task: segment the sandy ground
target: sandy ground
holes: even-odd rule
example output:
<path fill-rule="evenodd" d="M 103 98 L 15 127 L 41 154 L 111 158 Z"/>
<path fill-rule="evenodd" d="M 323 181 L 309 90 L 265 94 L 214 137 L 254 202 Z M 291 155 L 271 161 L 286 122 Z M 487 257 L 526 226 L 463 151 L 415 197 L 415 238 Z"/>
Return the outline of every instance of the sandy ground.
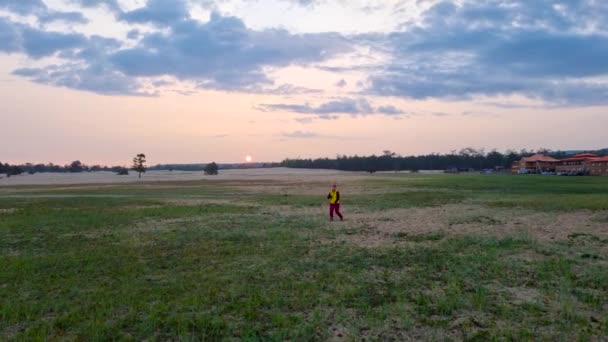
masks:
<path fill-rule="evenodd" d="M 353 213 L 349 218 L 353 226 L 358 228 L 355 234 L 343 238 L 360 246 L 373 247 L 384 245 L 398 244 L 422 236 L 435 233 L 444 233 L 448 236 L 467 234 L 505 237 L 509 236 L 528 237 L 540 240 L 567 240 L 576 235 L 590 235 L 603 239 L 608 239 L 608 225 L 599 218 L 604 218 L 605 212 L 594 213 L 586 210 L 558 213 L 506 208 L 490 208 L 476 205 L 457 204 L 435 207 L 424 207 L 395 209 L 379 212 Z"/>
<path fill-rule="evenodd" d="M 477 205 L 456 204 L 436 207 L 403 208 L 371 212 L 359 212 L 345 205 L 342 211 L 346 218 L 346 222 L 329 222 L 327 227 L 340 233 L 331 240 L 322 240 L 321 243 L 347 243 L 370 248 L 401 245 L 426 239 L 437 233 L 440 240 L 444 236 L 467 235 L 481 235 L 503 237 L 526 237 L 541 241 L 570 241 L 577 238 L 598 239 L 608 242 L 608 225 L 605 220 L 608 216 L 608 212 L 594 212 L 583 210 L 563 213 L 539 212 L 523 209 L 511 209 L 489 208 Z M 305 215 L 327 216 L 325 207 L 303 209 Z M 604 249 L 608 253 L 608 243 Z"/>
<path fill-rule="evenodd" d="M 167 171 L 147 171 L 139 180 L 135 171 L 126 176 L 119 176 L 112 172 L 55 173 L 40 173 L 31 175 L 25 174 L 7 178 L 5 174 L 0 176 L 0 186 L 31 185 L 57 185 L 80 184 L 103 184 L 170 181 L 215 180 L 275 180 L 288 182 L 293 181 L 310 181 L 333 182 L 346 179 L 353 180 L 366 177 L 368 173 L 358 172 L 347 172 L 331 170 L 291 169 L 285 168 L 266 168 L 262 169 L 246 169 L 220 170 L 220 174 L 216 176 L 208 176 L 201 172 Z"/>

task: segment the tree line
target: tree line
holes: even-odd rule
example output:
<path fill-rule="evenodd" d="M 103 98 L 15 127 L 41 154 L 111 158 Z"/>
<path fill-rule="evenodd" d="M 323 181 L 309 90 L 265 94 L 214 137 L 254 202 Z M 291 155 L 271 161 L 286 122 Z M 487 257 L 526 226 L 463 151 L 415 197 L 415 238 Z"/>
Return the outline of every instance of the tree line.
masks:
<path fill-rule="evenodd" d="M 281 163 L 282 167 L 320 169 L 334 169 L 348 171 L 365 171 L 369 172 L 384 171 L 395 171 L 442 170 L 465 171 L 463 170 L 510 169 L 514 162 L 526 157 L 539 153 L 551 156 L 555 158 L 564 158 L 571 154 L 561 151 L 553 151 L 545 149 L 535 150 L 523 150 L 519 151 L 509 150 L 505 152 L 494 150 L 487 152 L 482 149 L 475 149 L 470 147 L 444 154 L 432 154 L 413 156 L 402 156 L 390 151 L 384 151 L 382 155 L 362 156 L 338 156 L 334 158 L 300 159 L 286 159 Z M 608 149 L 593 152 L 599 155 L 608 155 Z"/>
<path fill-rule="evenodd" d="M 523 150 L 519 151 L 509 150 L 503 153 L 495 150 L 488 152 L 482 149 L 475 149 L 470 147 L 444 154 L 433 154 L 413 156 L 402 156 L 387 150 L 380 155 L 364 156 L 339 156 L 331 158 L 304 159 L 300 158 L 284 160 L 280 163 L 270 163 L 256 164 L 256 167 L 279 167 L 321 169 L 333 169 L 349 171 L 366 171 L 370 172 L 383 171 L 398 171 L 407 170 L 411 171 L 426 170 L 457 170 L 510 169 L 514 162 L 528 156 L 539 153 L 548 155 L 558 159 L 567 157 L 572 154 L 564 151 L 553 151 L 545 149 L 535 150 Z M 14 165 L 0 162 L 0 175 L 5 174 L 10 177 L 12 175 L 55 172 L 60 173 L 68 173 L 110 171 L 122 175 L 128 174 L 130 169 L 138 172 L 140 176 L 148 170 L 174 170 L 202 171 L 210 175 L 217 174 L 219 168 L 216 163 L 202 164 L 162 164 L 151 167 L 145 166 L 145 154 L 138 154 L 133 160 L 133 166 L 129 168 L 122 166 L 87 165 L 77 160 L 65 165 L 49 164 L 35 164 L 29 163 Z M 603 156 L 608 155 L 608 149 L 604 149 L 590 152 Z M 237 167 L 241 164 L 227 164 L 222 166 L 223 169 Z"/>
<path fill-rule="evenodd" d="M 199 163 L 194 163 L 190 164 L 159 164 L 149 167 L 148 170 L 152 170 L 156 171 L 160 170 L 179 171 L 189 171 L 193 172 L 198 171 L 205 171 L 209 164 Z M 253 168 L 265 168 L 280 167 L 282 163 L 271 162 L 266 163 L 231 163 L 215 164 L 220 168 L 224 170 L 232 169 Z"/>
<path fill-rule="evenodd" d="M 32 174 L 39 173 L 73 173 L 84 172 L 107 171 L 118 172 L 126 168 L 122 166 L 87 165 L 77 160 L 65 165 L 60 165 L 52 163 L 44 164 L 41 163 L 37 164 L 29 163 L 14 165 L 0 162 L 0 174 L 17 175 L 24 173 Z"/>
<path fill-rule="evenodd" d="M 6 174 L 8 177 L 25 173 L 29 174 L 42 173 L 73 173 L 88 172 L 107 171 L 114 172 L 118 175 L 128 175 L 130 169 L 138 173 L 138 178 L 148 170 L 173 170 L 173 167 L 168 165 L 164 167 L 160 165 L 153 167 L 148 167 L 145 165 L 146 161 L 146 154 L 140 153 L 133 158 L 133 163 L 131 167 L 117 166 L 87 165 L 78 160 L 66 165 L 59 165 L 51 163 L 45 164 L 37 164 L 29 163 L 14 165 L 0 162 L 0 175 Z M 214 162 L 206 164 L 192 164 L 195 166 L 191 168 L 186 165 L 182 165 L 187 170 L 193 170 L 202 171 L 208 175 L 217 175 L 219 172 L 219 166 Z M 176 169 L 180 169 L 179 165 Z"/>

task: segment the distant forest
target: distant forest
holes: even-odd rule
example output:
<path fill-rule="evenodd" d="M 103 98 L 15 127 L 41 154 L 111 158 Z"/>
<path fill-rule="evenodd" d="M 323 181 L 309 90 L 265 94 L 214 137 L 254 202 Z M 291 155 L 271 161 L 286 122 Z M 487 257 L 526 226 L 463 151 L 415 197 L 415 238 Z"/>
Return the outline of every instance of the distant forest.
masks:
<path fill-rule="evenodd" d="M 538 150 L 528 150 L 516 151 L 510 150 L 504 153 L 493 150 L 489 152 L 472 148 L 466 148 L 446 154 L 433 154 L 414 156 L 401 156 L 390 151 L 384 151 L 382 155 L 362 156 L 339 156 L 335 158 L 301 159 L 287 159 L 282 162 L 281 166 L 293 168 L 326 169 L 333 169 L 349 171 L 365 171 L 369 172 L 384 171 L 398 171 L 407 170 L 411 171 L 426 170 L 461 170 L 510 169 L 514 161 L 539 153 L 549 155 L 555 158 L 564 158 L 572 155 L 576 152 L 553 151 L 544 149 Z M 603 156 L 608 154 L 608 149 L 589 152 Z M 579 153 L 584 151 L 575 151 Z"/>
<path fill-rule="evenodd" d="M 119 172 L 126 169 L 124 166 L 105 166 L 97 165 L 89 166 L 77 160 L 67 165 L 57 165 L 52 163 L 46 164 L 36 164 L 28 163 L 17 165 L 12 165 L 0 162 L 0 175 L 5 174 L 9 176 L 14 175 L 18 175 L 24 173 L 32 174 L 39 173 L 47 173 L 51 172 L 58 173 L 74 173 L 83 172 L 106 171 Z"/>
<path fill-rule="evenodd" d="M 149 167 L 148 170 L 159 170 L 182 171 L 204 171 L 207 164 L 201 164 L 160 164 L 153 166 Z M 260 168 L 279 167 L 281 163 L 245 163 L 247 164 L 239 163 L 222 163 L 218 164 L 220 169 L 228 169 L 251 168 Z"/>
<path fill-rule="evenodd" d="M 37 164 L 29 163 L 14 165 L 0 162 L 0 175 L 4 174 L 8 176 L 23 174 L 48 173 L 74 173 L 87 172 L 108 171 L 123 174 L 128 174 L 128 171 L 133 169 L 122 166 L 87 165 L 77 160 L 69 164 L 63 165 L 59 165 L 51 163 L 47 164 Z M 160 164 L 148 167 L 145 170 L 192 171 L 204 171 L 207 164 Z M 250 163 L 248 164 L 219 164 L 219 169 L 248 168 L 275 167 L 280 166 L 280 163 Z"/>
<path fill-rule="evenodd" d="M 465 148 L 446 154 L 433 154 L 414 156 L 401 156 L 390 151 L 384 151 L 382 155 L 362 156 L 338 156 L 334 158 L 300 159 L 286 159 L 280 163 L 226 164 L 219 164 L 219 169 L 244 168 L 279 167 L 321 169 L 333 169 L 349 171 L 365 171 L 369 172 L 384 171 L 398 171 L 407 170 L 411 171 L 426 170 L 469 170 L 498 169 L 496 168 L 510 169 L 513 162 L 525 157 L 538 153 L 549 155 L 559 159 L 581 152 L 591 152 L 603 156 L 608 155 L 608 149 L 593 151 L 553 151 L 544 149 L 536 150 L 507 151 L 503 153 L 493 150 L 489 152 L 472 148 Z M 107 171 L 119 173 L 129 169 L 123 166 L 115 166 L 87 165 L 77 160 L 67 165 L 45 164 L 35 164 L 29 163 L 18 165 L 12 165 L 0 162 L 0 175 L 5 174 L 9 176 L 25 173 L 29 174 L 51 172 L 66 173 Z M 203 171 L 206 164 L 160 164 L 146 168 L 148 170 Z"/>

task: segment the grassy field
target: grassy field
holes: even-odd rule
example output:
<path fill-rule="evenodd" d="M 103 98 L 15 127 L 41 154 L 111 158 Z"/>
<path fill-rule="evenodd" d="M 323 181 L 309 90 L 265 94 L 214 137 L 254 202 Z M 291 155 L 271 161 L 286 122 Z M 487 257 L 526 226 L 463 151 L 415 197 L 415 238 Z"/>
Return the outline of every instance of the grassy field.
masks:
<path fill-rule="evenodd" d="M 325 199 L 329 184 L 319 181 L 296 182 L 265 180 L 192 181 L 78 186 L 25 186 L 0 188 L 0 340 L 357 340 L 364 339 L 379 340 L 608 340 L 608 178 L 492 175 L 420 175 L 386 174 L 340 180 L 346 222 L 328 222 Z"/>

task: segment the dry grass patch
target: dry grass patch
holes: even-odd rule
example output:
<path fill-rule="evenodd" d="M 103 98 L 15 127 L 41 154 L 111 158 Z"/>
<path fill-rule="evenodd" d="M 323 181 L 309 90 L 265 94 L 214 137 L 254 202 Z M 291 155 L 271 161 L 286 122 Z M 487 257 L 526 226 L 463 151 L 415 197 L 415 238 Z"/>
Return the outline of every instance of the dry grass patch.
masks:
<path fill-rule="evenodd" d="M 527 287 L 506 287 L 505 290 L 511 299 L 511 304 L 516 305 L 533 304 L 542 301 L 544 297 L 542 293 L 538 289 Z"/>
<path fill-rule="evenodd" d="M 319 196 L 319 201 L 324 202 L 326 194 L 331 190 L 332 181 L 314 182 L 290 181 L 277 181 L 266 184 L 258 184 L 247 182 L 231 183 L 231 188 L 243 192 L 257 194 L 272 195 Z M 348 180 L 338 181 L 338 188 L 345 199 L 349 196 L 357 194 L 384 194 L 392 192 L 401 192 L 406 191 L 402 188 L 388 189 L 385 187 L 370 185 L 357 179 L 358 180 Z"/>
<path fill-rule="evenodd" d="M 195 206 L 213 204 L 223 204 L 238 205 L 249 206 L 252 204 L 247 204 L 241 203 L 237 201 L 224 199 L 210 199 L 192 198 L 188 198 L 182 197 L 180 198 L 167 198 L 161 199 L 162 202 L 168 204 L 180 206 Z"/>
<path fill-rule="evenodd" d="M 600 239 L 608 239 L 608 225 L 596 219 L 591 211 L 579 211 L 563 213 L 549 213 L 512 209 L 500 209 L 466 205 L 446 205 L 441 207 L 405 208 L 371 212 L 360 211 L 353 213 L 345 212 L 346 222 L 328 226 L 331 229 L 337 229 L 341 232 L 337 238 L 338 242 L 348 242 L 359 246 L 372 248 L 386 246 L 393 246 L 411 242 L 434 241 L 444 237 L 471 234 L 504 237 L 526 237 L 546 241 L 554 240 L 566 241 L 577 235 L 585 234 L 594 236 Z M 318 209 L 309 210 L 309 214 L 321 214 Z"/>

